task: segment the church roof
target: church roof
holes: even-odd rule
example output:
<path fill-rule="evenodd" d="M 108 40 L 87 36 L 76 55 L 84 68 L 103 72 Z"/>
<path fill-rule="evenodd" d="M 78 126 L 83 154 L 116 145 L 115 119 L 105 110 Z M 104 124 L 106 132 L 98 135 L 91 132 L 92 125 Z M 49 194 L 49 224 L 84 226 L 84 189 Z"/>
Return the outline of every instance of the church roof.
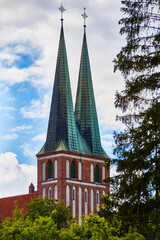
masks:
<path fill-rule="evenodd" d="M 60 38 L 55 76 L 51 106 L 49 120 L 47 135 L 46 142 L 38 154 L 41 154 L 53 152 L 60 150 L 66 150 L 72 152 L 82 153 L 92 155 L 87 145 L 83 139 L 80 135 L 78 128 L 76 126 L 73 108 L 72 98 L 71 91 L 70 83 L 68 66 L 64 35 L 63 26 L 63 19 L 61 19 L 62 23 L 61 28 Z"/>
<path fill-rule="evenodd" d="M 95 102 L 93 87 L 92 80 L 90 65 L 86 35 L 86 25 L 84 25 L 84 33 L 83 40 L 81 57 L 79 75 L 78 87 L 76 101 L 75 111 L 75 115 L 76 123 L 80 132 L 80 133 L 87 143 L 90 148 L 91 151 L 93 156 L 105 157 L 109 157 L 107 155 L 104 151 L 101 145 L 100 135 Z"/>
<path fill-rule="evenodd" d="M 100 135 L 95 102 L 92 81 L 90 66 L 87 43 L 86 36 L 86 30 L 85 19 L 88 17 L 84 11 L 83 17 L 84 19 L 84 33 L 81 57 L 79 76 L 77 95 L 76 100 L 75 113 L 74 115 L 73 106 L 68 66 L 65 42 L 63 26 L 63 13 L 65 10 L 62 5 L 60 8 L 61 14 L 61 29 L 58 53 L 53 92 L 51 104 L 48 128 L 46 141 L 40 151 L 37 155 L 54 152 L 61 151 L 75 152 L 77 153 L 90 155 L 95 157 L 99 157 L 108 158 L 107 154 L 106 154 L 101 145 Z"/>

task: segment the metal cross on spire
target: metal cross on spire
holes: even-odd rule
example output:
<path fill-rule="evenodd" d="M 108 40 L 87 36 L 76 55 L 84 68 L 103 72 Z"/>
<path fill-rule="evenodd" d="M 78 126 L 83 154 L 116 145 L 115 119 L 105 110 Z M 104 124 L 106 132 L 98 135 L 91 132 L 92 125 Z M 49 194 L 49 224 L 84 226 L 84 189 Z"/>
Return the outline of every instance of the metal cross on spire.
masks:
<path fill-rule="evenodd" d="M 84 27 L 86 27 L 86 19 L 88 16 L 85 11 L 86 9 L 85 7 L 84 9 L 84 13 L 81 15 L 84 19 Z"/>
<path fill-rule="evenodd" d="M 63 5 L 61 1 L 61 7 L 59 9 L 61 13 L 61 21 L 63 21 L 63 12 L 65 11 L 65 7 L 64 9 Z"/>

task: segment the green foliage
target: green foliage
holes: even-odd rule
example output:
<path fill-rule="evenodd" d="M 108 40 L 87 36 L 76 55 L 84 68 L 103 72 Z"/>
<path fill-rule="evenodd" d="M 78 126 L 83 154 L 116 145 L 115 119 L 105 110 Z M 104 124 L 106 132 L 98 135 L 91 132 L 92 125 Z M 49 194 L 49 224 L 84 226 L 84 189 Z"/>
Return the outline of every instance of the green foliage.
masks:
<path fill-rule="evenodd" d="M 18 201 L 14 201 L 14 206 L 15 208 L 12 213 L 13 215 L 13 221 L 15 221 L 15 223 L 18 219 L 20 222 L 23 218 L 23 209 L 20 209 L 18 206 Z"/>
<path fill-rule="evenodd" d="M 30 203 L 25 205 L 25 206 L 27 210 L 27 215 L 26 213 L 25 217 L 29 217 L 30 219 L 34 220 L 40 216 L 50 216 L 53 210 L 55 210 L 57 203 L 57 201 L 52 199 L 44 198 L 39 198 L 41 197 L 32 199 Z"/>
<path fill-rule="evenodd" d="M 160 209 L 160 191 L 159 187 L 160 179 L 160 92 L 160 29 L 159 25 L 160 19 L 160 0 L 147 1 L 141 0 L 123 0 L 121 10 L 124 14 L 124 18 L 119 21 L 121 28 L 120 33 L 126 35 L 126 46 L 122 48 L 116 59 L 114 59 L 115 69 L 120 71 L 124 78 L 125 82 L 125 89 L 120 92 L 116 91 L 115 107 L 121 109 L 123 116 L 117 116 L 117 120 L 121 121 L 126 126 L 125 130 L 119 133 L 114 133 L 115 143 L 114 155 L 117 157 L 111 162 L 117 165 L 118 176 L 110 179 L 112 191 L 111 198 L 116 209 L 118 218 L 122 221 L 124 230 L 126 233 L 131 225 L 147 236 L 147 239 L 159 239 Z"/>
<path fill-rule="evenodd" d="M 57 229 L 66 228 L 70 227 L 69 226 L 69 222 L 70 224 L 71 220 L 73 220 L 71 213 L 71 207 L 69 206 L 65 206 L 63 201 L 60 202 L 60 203 L 56 205 L 56 208 L 53 212 L 52 210 L 51 216 L 53 220 L 57 225 Z"/>
<path fill-rule="evenodd" d="M 57 231 L 57 227 L 55 223 L 52 219 L 51 217 L 41 217 L 40 215 L 40 217 L 34 220 L 35 221 L 31 221 L 28 219 L 24 219 L 21 221 L 17 219 L 16 221 L 9 220 L 9 219 L 4 223 L 2 224 L 2 228 L 0 231 L 0 239 L 7 240 L 14 240 L 12 239 L 19 240 L 26 240 L 31 239 L 36 240 L 41 239 L 45 240 L 50 239 L 60 239 L 59 236 L 59 232 Z"/>
<path fill-rule="evenodd" d="M 144 240 L 144 237 L 141 235 L 135 232 L 133 233 L 129 233 L 124 237 L 119 237 L 117 234 L 117 229 L 116 229 L 112 226 L 109 227 L 109 222 L 107 221 L 103 218 L 99 218 L 95 215 L 89 215 L 83 219 L 81 224 L 80 225 L 76 223 L 72 224 L 70 228 L 66 231 L 61 232 L 60 235 L 60 239 L 64 240 L 68 239 L 72 239 L 81 240 L 81 239 L 86 240 L 88 239 L 93 240 Z"/>
<path fill-rule="evenodd" d="M 51 217 L 56 225 L 57 225 L 57 229 L 61 229 L 63 227 L 67 227 L 69 226 L 69 222 L 73 219 L 71 213 L 71 207 L 69 206 L 65 206 L 63 201 L 62 201 L 58 203 L 57 200 L 50 199 L 46 198 L 33 198 L 29 204 L 26 204 L 27 212 L 24 218 L 26 218 L 33 221 L 41 216 L 42 217 Z"/>
<path fill-rule="evenodd" d="M 114 213 L 115 215 L 113 208 L 114 210 L 114 205 L 110 198 L 110 197 L 108 193 L 106 193 L 105 195 L 104 193 L 102 200 L 101 200 L 103 205 L 101 206 L 100 207 L 98 214 L 101 217 L 105 217 L 105 220 L 106 218 L 109 222 L 113 222 L 112 221 L 114 218 Z"/>
<path fill-rule="evenodd" d="M 59 240 L 73 240 L 71 239 L 80 240 L 88 240 L 86 239 L 95 240 L 144 240 L 144 237 L 134 231 L 131 231 L 124 236 L 120 235 L 119 229 L 121 224 L 117 219 L 117 224 L 112 224 L 108 222 L 104 217 L 100 218 L 96 215 L 90 215 L 86 217 L 82 220 L 81 224 L 77 224 L 75 220 L 66 227 L 64 224 L 64 220 L 65 216 L 63 218 L 62 215 L 65 210 L 65 207 L 63 203 L 58 203 L 57 209 L 52 211 L 48 216 L 42 216 L 39 214 L 34 217 L 32 213 L 31 216 L 27 213 L 23 218 L 23 209 L 19 209 L 17 203 L 13 214 L 13 218 L 8 218 L 1 224 L 0 233 L 0 240 L 46 240 L 50 239 Z M 35 201 L 38 205 L 39 201 L 42 205 L 41 199 L 36 200 L 31 200 L 33 201 L 29 208 L 34 206 Z M 61 229 L 57 229 L 57 222 L 61 223 L 60 224 Z M 61 217 L 57 221 L 57 216 L 61 215 Z M 45 198 L 44 201 L 47 202 Z M 45 208 L 40 210 L 46 209 L 45 205 Z M 55 212 L 59 211 L 60 213 Z"/>

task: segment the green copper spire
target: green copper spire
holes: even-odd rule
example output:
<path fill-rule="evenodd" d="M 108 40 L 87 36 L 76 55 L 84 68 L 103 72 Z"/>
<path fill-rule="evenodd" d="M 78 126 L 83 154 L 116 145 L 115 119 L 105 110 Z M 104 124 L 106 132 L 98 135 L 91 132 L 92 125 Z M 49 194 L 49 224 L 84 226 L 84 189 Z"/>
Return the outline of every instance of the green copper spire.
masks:
<path fill-rule="evenodd" d="M 86 154 L 91 154 L 89 149 L 87 145 L 80 135 L 77 127 L 76 126 L 73 107 L 70 84 L 69 73 L 67 59 L 65 43 L 63 27 L 63 14 L 61 17 L 61 29 L 59 46 L 54 84 L 51 105 L 49 120 L 47 136 L 45 145 L 43 146 L 41 150 L 38 154 L 48 153 L 63 150 L 72 152 L 76 152 Z M 61 13 L 63 13 L 64 9 L 62 5 L 60 9 Z"/>
<path fill-rule="evenodd" d="M 93 156 L 106 157 L 108 157 L 105 153 L 101 145 L 99 129 L 97 115 L 95 102 L 93 89 L 91 73 L 90 66 L 86 36 L 86 26 L 85 19 L 88 17 L 84 11 L 83 15 L 82 15 L 84 19 L 84 33 L 82 49 L 80 66 L 79 77 L 77 95 L 76 99 L 75 114 L 76 123 L 80 132 L 80 133 L 87 143 L 90 148 L 91 151 Z"/>

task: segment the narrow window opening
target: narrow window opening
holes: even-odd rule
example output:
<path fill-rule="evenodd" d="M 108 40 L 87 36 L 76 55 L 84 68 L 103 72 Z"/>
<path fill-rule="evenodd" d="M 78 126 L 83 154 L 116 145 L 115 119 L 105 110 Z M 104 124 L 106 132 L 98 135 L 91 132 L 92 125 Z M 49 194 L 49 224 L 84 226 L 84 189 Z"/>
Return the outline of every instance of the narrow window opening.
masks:
<path fill-rule="evenodd" d="M 97 165 L 95 168 L 95 182 L 99 182 L 99 167 Z"/>
<path fill-rule="evenodd" d="M 51 198 L 51 189 L 49 189 L 48 196 L 48 198 Z"/>
<path fill-rule="evenodd" d="M 73 161 L 71 164 L 71 178 L 76 178 L 75 167 L 75 163 Z"/>
<path fill-rule="evenodd" d="M 97 193 L 97 204 L 99 204 L 99 193 Z"/>
<path fill-rule="evenodd" d="M 88 200 L 87 197 L 88 199 L 87 192 L 85 192 L 85 193 L 85 202 L 89 201 Z"/>
<path fill-rule="evenodd" d="M 52 162 L 49 163 L 48 172 L 48 178 L 53 178 L 53 166 Z"/>
<path fill-rule="evenodd" d="M 75 190 L 73 188 L 73 200 L 75 200 Z"/>

